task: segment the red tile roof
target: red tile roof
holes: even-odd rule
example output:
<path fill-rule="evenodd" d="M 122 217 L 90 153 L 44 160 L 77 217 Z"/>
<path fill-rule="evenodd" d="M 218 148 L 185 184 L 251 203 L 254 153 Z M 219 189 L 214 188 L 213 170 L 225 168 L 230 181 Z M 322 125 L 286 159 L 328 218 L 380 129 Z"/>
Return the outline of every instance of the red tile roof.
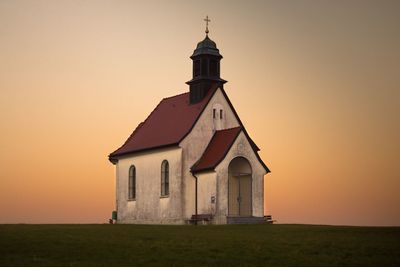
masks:
<path fill-rule="evenodd" d="M 192 166 L 191 171 L 194 172 L 199 172 L 207 170 L 213 169 L 223 160 L 236 139 L 243 127 L 237 127 L 235 128 L 220 130 L 215 132 L 209 144 L 200 159 Z"/>
<path fill-rule="evenodd" d="M 118 156 L 134 153 L 146 150 L 178 145 L 187 135 L 192 129 L 203 111 L 218 88 L 217 86 L 213 86 L 203 100 L 195 104 L 189 104 L 189 93 L 186 93 L 163 99 L 151 113 L 145 121 L 140 123 L 122 146 L 109 155 L 109 160 L 115 164 Z M 200 160 L 192 167 L 192 171 L 206 168 L 206 165 L 217 165 L 224 157 L 226 153 L 222 153 L 222 159 L 216 159 L 221 156 L 221 152 L 227 152 L 233 143 L 231 139 L 236 130 L 238 135 L 241 129 L 246 136 L 256 156 L 265 169 L 267 173 L 270 171 L 258 154 L 259 149 L 248 134 L 234 108 L 223 88 L 220 89 L 232 110 L 241 127 L 219 131 L 215 133 L 206 150 Z M 216 154 L 211 153 L 215 148 Z M 230 139 L 231 140 L 232 144 L 228 144 Z M 216 145 L 211 144 L 216 142 Z M 209 147 L 209 152 L 206 151 Z"/>
<path fill-rule="evenodd" d="M 135 152 L 151 149 L 175 145 L 179 144 L 183 139 L 191 130 L 217 88 L 215 85 L 209 91 L 204 99 L 198 103 L 194 104 L 189 104 L 189 93 L 186 93 L 163 99 L 151 113 L 145 121 L 140 123 L 123 145 L 118 149 L 109 155 L 110 160 L 118 156 Z"/>

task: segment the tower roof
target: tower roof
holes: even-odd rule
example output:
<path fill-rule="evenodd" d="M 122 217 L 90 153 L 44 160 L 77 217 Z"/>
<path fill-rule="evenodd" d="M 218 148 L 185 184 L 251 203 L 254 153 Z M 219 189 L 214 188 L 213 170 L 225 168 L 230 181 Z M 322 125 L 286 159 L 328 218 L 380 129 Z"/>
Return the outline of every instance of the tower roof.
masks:
<path fill-rule="evenodd" d="M 207 34 L 206 37 L 202 41 L 198 43 L 196 49 L 195 48 L 193 55 L 190 57 L 193 57 L 201 55 L 210 55 L 217 56 L 222 58 L 222 57 L 219 52 L 219 50 L 216 45 L 216 43 L 209 38 Z"/>

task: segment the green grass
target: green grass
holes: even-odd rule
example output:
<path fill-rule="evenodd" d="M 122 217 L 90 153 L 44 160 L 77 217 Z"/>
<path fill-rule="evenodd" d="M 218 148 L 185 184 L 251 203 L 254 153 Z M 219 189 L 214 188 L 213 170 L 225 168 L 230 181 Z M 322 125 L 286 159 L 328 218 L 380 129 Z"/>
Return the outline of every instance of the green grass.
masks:
<path fill-rule="evenodd" d="M 0 266 L 198 266 L 334 266 L 400 266 L 400 227 L 353 227 L 298 225 L 236 225 L 214 226 L 158 226 L 136 225 L 0 225 Z"/>

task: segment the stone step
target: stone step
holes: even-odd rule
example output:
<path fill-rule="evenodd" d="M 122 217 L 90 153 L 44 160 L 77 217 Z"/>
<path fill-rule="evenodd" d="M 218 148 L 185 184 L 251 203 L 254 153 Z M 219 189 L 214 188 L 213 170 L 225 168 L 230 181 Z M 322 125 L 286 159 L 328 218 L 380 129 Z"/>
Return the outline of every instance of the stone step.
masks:
<path fill-rule="evenodd" d="M 262 224 L 267 223 L 264 217 L 255 217 L 251 216 L 249 217 L 228 217 L 227 219 L 227 223 L 230 224 Z"/>

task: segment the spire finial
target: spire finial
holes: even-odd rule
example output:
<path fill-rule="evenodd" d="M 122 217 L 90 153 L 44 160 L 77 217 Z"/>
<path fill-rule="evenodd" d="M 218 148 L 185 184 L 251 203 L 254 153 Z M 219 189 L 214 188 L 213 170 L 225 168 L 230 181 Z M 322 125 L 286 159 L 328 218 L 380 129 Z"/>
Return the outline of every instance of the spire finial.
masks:
<path fill-rule="evenodd" d="M 205 32 L 208 37 L 209 30 L 208 27 L 208 23 L 211 21 L 208 16 L 208 14 L 204 20 L 205 22 L 206 20 L 206 28 Z"/>

